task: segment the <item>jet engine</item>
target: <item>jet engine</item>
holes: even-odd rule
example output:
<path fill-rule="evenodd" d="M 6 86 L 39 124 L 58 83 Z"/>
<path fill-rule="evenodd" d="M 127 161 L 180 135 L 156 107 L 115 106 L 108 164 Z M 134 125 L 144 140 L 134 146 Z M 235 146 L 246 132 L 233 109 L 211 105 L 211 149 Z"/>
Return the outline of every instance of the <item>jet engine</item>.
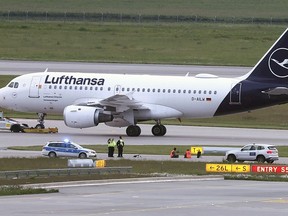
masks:
<path fill-rule="evenodd" d="M 66 107 L 65 108 L 63 114 L 65 123 L 68 127 L 77 128 L 84 128 L 96 126 L 100 123 L 103 122 L 108 122 L 113 120 L 113 115 L 104 113 L 102 109 L 99 109 L 94 107 L 84 106 L 71 105 Z"/>

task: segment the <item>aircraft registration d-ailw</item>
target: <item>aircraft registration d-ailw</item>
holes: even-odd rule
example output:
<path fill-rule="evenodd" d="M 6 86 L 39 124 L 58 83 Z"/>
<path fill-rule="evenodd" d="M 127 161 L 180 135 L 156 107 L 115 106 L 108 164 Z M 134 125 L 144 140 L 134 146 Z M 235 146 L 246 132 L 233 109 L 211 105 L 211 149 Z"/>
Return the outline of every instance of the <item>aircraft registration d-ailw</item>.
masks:
<path fill-rule="evenodd" d="M 194 76 L 167 76 L 145 75 L 135 75 L 88 73 L 78 73 L 46 72 L 26 74 L 15 78 L 5 87 L 0 90 L 0 107 L 23 112 L 35 112 L 40 114 L 38 127 L 44 127 L 44 116 L 49 113 L 63 113 L 65 124 L 73 128 L 84 128 L 96 126 L 100 123 L 115 127 L 127 127 L 126 132 L 127 136 L 139 136 L 142 132 L 137 123 L 148 120 L 155 120 L 156 124 L 152 128 L 152 134 L 156 136 L 162 136 L 166 134 L 166 127 L 160 123 L 162 119 L 173 118 L 205 118 L 247 111 L 288 102 L 288 28 L 254 67 L 250 72 L 243 76 L 234 78 L 222 78 L 208 74 L 201 74 Z"/>

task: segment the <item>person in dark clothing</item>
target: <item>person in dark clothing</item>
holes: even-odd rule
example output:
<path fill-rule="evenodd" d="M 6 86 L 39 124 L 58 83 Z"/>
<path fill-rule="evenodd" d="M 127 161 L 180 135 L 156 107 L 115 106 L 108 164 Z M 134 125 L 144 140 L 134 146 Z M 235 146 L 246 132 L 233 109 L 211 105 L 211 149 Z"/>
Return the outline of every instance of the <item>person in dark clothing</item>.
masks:
<path fill-rule="evenodd" d="M 120 137 L 119 135 L 119 140 L 117 142 L 118 153 L 118 157 L 123 157 L 123 154 L 124 142 L 121 135 Z"/>

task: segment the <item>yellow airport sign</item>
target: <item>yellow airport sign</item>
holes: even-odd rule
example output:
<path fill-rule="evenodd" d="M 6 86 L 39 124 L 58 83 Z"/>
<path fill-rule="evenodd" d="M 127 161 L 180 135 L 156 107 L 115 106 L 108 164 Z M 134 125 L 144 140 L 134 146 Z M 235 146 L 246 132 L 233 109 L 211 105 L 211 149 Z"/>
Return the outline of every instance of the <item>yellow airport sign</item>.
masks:
<path fill-rule="evenodd" d="M 250 165 L 243 165 L 236 164 L 232 165 L 232 172 L 242 173 L 246 173 L 250 172 Z"/>
<path fill-rule="evenodd" d="M 226 173 L 230 172 L 241 173 L 246 173 L 250 172 L 250 165 L 238 164 L 215 164 L 207 163 L 206 166 L 206 172 L 213 172 Z"/>
<path fill-rule="evenodd" d="M 207 163 L 206 166 L 206 172 L 212 172 L 227 173 L 232 171 L 232 165 L 230 164 L 213 164 Z"/>
<path fill-rule="evenodd" d="M 106 165 L 106 161 L 104 160 L 97 160 L 96 163 L 96 167 L 99 168 L 107 166 Z"/>
<path fill-rule="evenodd" d="M 203 148 L 201 147 L 196 146 L 198 147 L 193 147 L 192 145 L 191 150 L 191 154 L 197 155 L 197 154 L 200 150 L 201 154 L 203 154 Z"/>

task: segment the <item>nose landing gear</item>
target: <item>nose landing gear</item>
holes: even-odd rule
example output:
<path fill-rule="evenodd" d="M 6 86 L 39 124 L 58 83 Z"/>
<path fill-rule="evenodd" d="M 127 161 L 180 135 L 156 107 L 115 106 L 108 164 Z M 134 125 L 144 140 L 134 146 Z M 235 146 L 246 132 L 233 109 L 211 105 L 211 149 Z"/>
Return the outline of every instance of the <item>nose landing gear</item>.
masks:
<path fill-rule="evenodd" d="M 37 113 L 38 117 L 38 121 L 39 123 L 34 127 L 40 129 L 44 129 L 45 128 L 44 123 L 45 116 L 48 114 L 45 113 Z"/>

